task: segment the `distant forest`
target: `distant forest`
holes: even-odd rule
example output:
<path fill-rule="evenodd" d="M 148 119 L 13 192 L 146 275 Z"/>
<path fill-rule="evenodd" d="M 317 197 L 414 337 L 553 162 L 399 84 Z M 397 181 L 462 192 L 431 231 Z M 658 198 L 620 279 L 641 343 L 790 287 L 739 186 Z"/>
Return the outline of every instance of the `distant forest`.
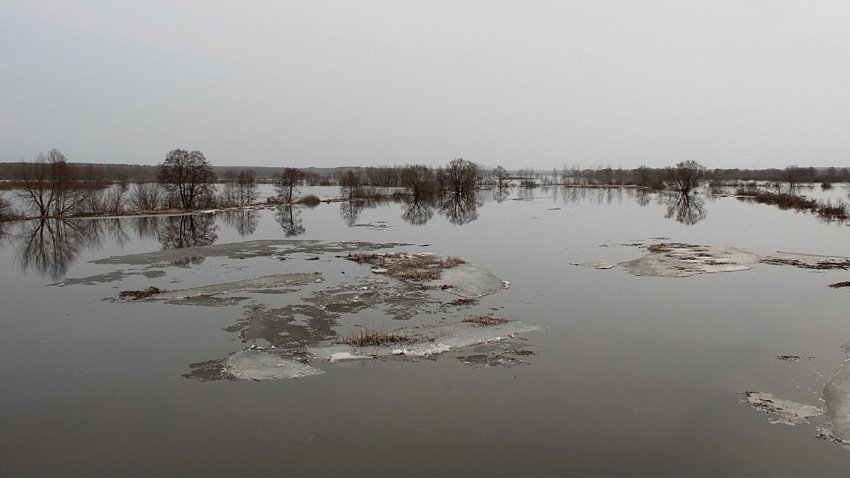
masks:
<path fill-rule="evenodd" d="M 612 168 L 608 167 L 586 168 L 572 166 L 559 169 L 545 170 L 521 169 L 507 172 L 510 177 L 517 179 L 545 178 L 544 182 L 570 184 L 646 184 L 649 178 L 663 178 L 668 168 L 651 168 L 643 167 L 632 169 Z M 704 177 L 710 181 L 764 181 L 806 183 L 823 183 L 850 182 L 850 170 L 846 168 L 822 168 L 789 166 L 781 169 L 707 169 Z M 341 177 L 350 171 L 360 177 L 360 184 L 377 187 L 388 187 L 401 186 L 400 166 L 376 166 L 367 167 L 304 168 L 304 183 L 311 185 L 336 185 Z M 159 165 L 105 164 L 73 163 L 78 178 L 93 181 L 128 182 L 156 182 Z M 244 170 L 253 170 L 259 182 L 273 182 L 275 174 L 280 173 L 285 167 L 211 166 L 217 178 L 225 178 Z M 21 162 L 0 163 L 0 181 L 14 181 L 22 179 L 25 163 Z M 479 166 L 481 180 L 492 176 L 493 169 Z"/>

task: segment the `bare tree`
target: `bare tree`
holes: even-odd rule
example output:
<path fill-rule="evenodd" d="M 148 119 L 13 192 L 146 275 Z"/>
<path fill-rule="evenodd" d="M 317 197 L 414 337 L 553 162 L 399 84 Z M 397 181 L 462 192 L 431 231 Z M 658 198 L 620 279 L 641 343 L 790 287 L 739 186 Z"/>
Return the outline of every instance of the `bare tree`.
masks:
<path fill-rule="evenodd" d="M 401 172 L 400 179 L 402 186 L 409 188 L 415 199 L 418 199 L 432 196 L 436 187 L 433 171 L 425 165 L 415 165 L 403 168 Z"/>
<path fill-rule="evenodd" d="M 493 175 L 496 179 L 499 190 L 504 187 L 504 182 L 508 177 L 508 172 L 503 166 L 499 165 L 493 169 Z"/>
<path fill-rule="evenodd" d="M 353 170 L 347 170 L 339 180 L 340 190 L 341 194 L 349 200 L 360 198 L 364 195 L 364 191 L 360 181 L 359 175 L 357 175 Z"/>
<path fill-rule="evenodd" d="M 140 183 L 135 185 L 134 189 L 130 195 L 129 203 L 132 208 L 139 212 L 159 210 L 162 206 L 163 200 L 163 190 L 159 184 L 155 183 Z"/>
<path fill-rule="evenodd" d="M 58 217 L 69 215 L 78 207 L 82 195 L 79 189 L 74 187 L 74 170 L 62 153 L 55 149 L 51 149 L 46 155 L 39 153 L 36 161 L 32 163 L 24 163 L 21 167 L 20 174 L 23 190 L 20 195 L 32 212 L 40 217 L 44 218 L 53 216 Z"/>
<path fill-rule="evenodd" d="M 169 152 L 164 162 L 159 166 L 158 177 L 159 181 L 174 200 L 177 206 L 184 209 L 195 209 L 212 205 L 215 199 L 212 185 L 216 178 L 210 164 L 200 151 L 189 151 L 176 149 Z"/>
<path fill-rule="evenodd" d="M 694 189 L 699 186 L 701 182 L 705 179 L 705 167 L 692 160 L 677 163 L 674 168 L 668 168 L 668 177 L 673 183 L 673 187 L 676 191 L 687 194 Z"/>
<path fill-rule="evenodd" d="M 446 175 L 447 183 L 449 189 L 456 194 L 462 194 L 474 190 L 477 178 L 477 172 L 478 168 L 476 164 L 461 158 L 457 158 L 449 163 L 445 171 Z"/>
<path fill-rule="evenodd" d="M 240 207 L 248 206 L 256 202 L 258 195 L 256 179 L 256 172 L 253 170 L 243 170 L 236 173 L 231 171 L 225 176 L 219 202 L 222 206 L 229 207 L 235 206 Z"/>
<path fill-rule="evenodd" d="M 801 182 L 806 174 L 805 169 L 794 165 L 789 165 L 784 169 L 783 173 L 784 179 L 788 182 L 789 186 L 789 192 L 794 190 L 797 184 Z"/>
<path fill-rule="evenodd" d="M 298 187 L 303 183 L 305 175 L 302 170 L 295 168 L 286 168 L 282 171 L 274 176 L 274 182 L 278 200 L 284 203 L 290 204 L 294 202 L 294 198 L 298 191 Z"/>
<path fill-rule="evenodd" d="M 9 219 L 15 214 L 13 214 L 11 205 L 7 199 L 0 194 L 0 221 L 4 221 Z"/>

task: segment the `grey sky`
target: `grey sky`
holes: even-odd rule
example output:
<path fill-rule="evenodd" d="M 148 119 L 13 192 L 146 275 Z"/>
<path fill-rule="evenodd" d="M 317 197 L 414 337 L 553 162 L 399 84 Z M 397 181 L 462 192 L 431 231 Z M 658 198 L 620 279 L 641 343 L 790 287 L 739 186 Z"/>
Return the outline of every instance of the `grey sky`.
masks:
<path fill-rule="evenodd" d="M 0 0 L 0 161 L 12 161 L 57 147 L 73 161 L 156 163 L 172 148 L 201 149 L 215 165 L 323 166 L 422 163 L 436 165 L 460 157 L 491 166 L 550 168 L 564 165 L 663 166 L 691 158 L 711 167 L 847 166 L 850 158 L 850 5 L 849 1 L 500 1 L 174 2 Z"/>

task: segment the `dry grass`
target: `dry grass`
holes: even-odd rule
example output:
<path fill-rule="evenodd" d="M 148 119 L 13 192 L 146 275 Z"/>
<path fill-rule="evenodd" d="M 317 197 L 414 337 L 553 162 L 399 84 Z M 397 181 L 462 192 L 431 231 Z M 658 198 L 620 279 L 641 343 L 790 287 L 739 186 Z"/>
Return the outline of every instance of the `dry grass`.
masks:
<path fill-rule="evenodd" d="M 353 335 L 343 338 L 338 342 L 344 344 L 361 347 L 366 346 L 379 346 L 391 344 L 410 343 L 414 341 L 414 337 L 400 333 L 392 332 L 371 330 L 367 328 L 363 328 Z"/>
<path fill-rule="evenodd" d="M 152 286 L 142 290 L 133 290 L 121 291 L 119 294 L 119 298 L 124 299 L 139 300 L 147 298 L 164 292 L 164 290 Z"/>
<path fill-rule="evenodd" d="M 839 200 L 834 203 L 830 201 L 820 201 L 795 194 L 785 193 L 772 193 L 772 192 L 741 188 L 737 190 L 737 195 L 742 199 L 754 201 L 758 203 L 775 205 L 782 209 L 792 209 L 800 211 L 808 211 L 817 215 L 827 221 L 837 220 L 844 221 L 850 217 L 850 211 L 847 204 L 843 201 Z"/>
<path fill-rule="evenodd" d="M 448 301 L 448 305 L 460 306 L 476 304 L 478 303 L 478 300 L 473 298 L 462 297 L 449 302 Z"/>
<path fill-rule="evenodd" d="M 462 322 L 472 323 L 481 326 L 490 326 L 501 325 L 507 323 L 508 319 L 492 315 L 480 315 L 478 316 L 473 316 L 465 317 Z"/>
<path fill-rule="evenodd" d="M 462 259 L 450 257 L 447 258 L 431 254 L 401 253 L 373 254 L 356 253 L 350 254 L 347 258 L 360 264 L 365 263 L 387 269 L 387 274 L 397 278 L 417 282 L 422 282 L 440 279 L 442 269 L 450 268 L 465 263 Z"/>
<path fill-rule="evenodd" d="M 834 288 L 843 288 L 850 287 L 850 281 L 843 281 L 835 283 L 829 285 L 829 287 Z"/>

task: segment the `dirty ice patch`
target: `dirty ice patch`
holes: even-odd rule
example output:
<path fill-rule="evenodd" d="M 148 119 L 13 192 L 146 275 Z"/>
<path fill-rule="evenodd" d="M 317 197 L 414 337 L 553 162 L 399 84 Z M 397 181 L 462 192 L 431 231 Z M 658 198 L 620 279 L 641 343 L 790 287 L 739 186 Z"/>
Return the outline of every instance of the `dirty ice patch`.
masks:
<path fill-rule="evenodd" d="M 48 284 L 48 286 L 56 286 L 61 287 L 75 285 L 92 285 L 108 283 L 122 280 L 126 277 L 135 276 L 143 276 L 150 279 L 165 277 L 166 272 L 159 270 L 128 271 L 118 270 L 102 274 L 78 278 L 68 278 L 56 283 Z"/>
<path fill-rule="evenodd" d="M 836 270 L 834 269 L 847 270 L 850 266 L 850 258 L 838 256 L 832 256 L 809 254 L 785 252 L 780 251 L 764 257 L 761 261 L 768 264 L 781 265 L 791 265 L 799 268 L 821 270 Z"/>
<path fill-rule="evenodd" d="M 617 265 L 607 261 L 587 261 L 589 262 L 576 263 L 572 264 L 577 266 L 597 269 L 602 270 L 606 270 L 613 269 Z"/>
<path fill-rule="evenodd" d="M 257 349 L 249 349 L 235 352 L 223 359 L 197 363 L 189 365 L 192 371 L 182 376 L 204 382 L 222 380 L 239 380 L 248 379 L 257 381 L 275 379 L 290 379 L 322 374 L 324 372 L 305 363 L 285 357 L 274 351 L 268 351 Z"/>
<path fill-rule="evenodd" d="M 647 254 L 635 260 L 624 262 L 620 264 L 634 275 L 641 276 L 672 277 L 687 277 L 704 273 L 732 272 L 747 270 L 754 264 L 760 263 L 760 256 L 741 249 L 730 247 L 702 246 L 677 243 L 663 243 L 649 246 Z"/>
<path fill-rule="evenodd" d="M 215 302 L 209 303 L 195 299 L 218 298 L 241 292 L 253 292 L 268 293 L 276 291 L 282 293 L 290 291 L 292 287 L 300 287 L 323 280 L 321 273 L 288 273 L 286 274 L 277 274 L 242 280 L 208 285 L 194 288 L 165 291 L 151 295 L 146 299 L 153 300 L 164 300 L 168 302 L 177 304 L 184 303 L 192 305 L 214 305 Z M 237 298 L 241 300 L 245 298 Z"/>
<path fill-rule="evenodd" d="M 461 264 L 451 268 L 443 270 L 439 279 L 425 283 L 428 287 L 440 288 L 443 286 L 448 286 L 445 290 L 450 293 L 466 298 L 477 298 L 492 294 L 507 288 L 507 283 L 489 271 L 470 264 Z"/>
<path fill-rule="evenodd" d="M 356 241 L 346 242 L 324 242 L 312 240 L 255 240 L 233 243 L 162 250 L 153 252 L 111 257 L 90 261 L 95 264 L 161 265 L 163 266 L 172 265 L 186 268 L 191 262 L 205 259 L 211 257 L 223 257 L 231 259 L 247 259 L 261 257 L 273 257 L 282 258 L 289 255 L 301 253 L 314 255 L 324 253 L 342 253 L 354 251 L 369 251 L 411 245 L 398 243 L 376 243 Z"/>
<path fill-rule="evenodd" d="M 793 426 L 802 423 L 809 423 L 809 419 L 823 415 L 823 410 L 814 406 L 776 397 L 770 393 L 750 391 L 745 393 L 744 401 L 754 408 L 767 413 L 771 416 L 770 422 L 774 424 L 783 424 Z"/>
<path fill-rule="evenodd" d="M 281 357 L 279 355 L 259 350 L 246 350 L 233 354 L 225 360 L 223 372 L 237 379 L 265 380 L 272 379 L 288 379 L 323 374 L 323 371 L 301 362 Z"/>
<path fill-rule="evenodd" d="M 647 252 L 643 257 L 618 264 L 634 275 L 641 276 L 670 277 L 688 277 L 699 274 L 725 272 L 734 272 L 748 270 L 754 265 L 760 263 L 776 265 L 788 265 L 805 269 L 819 270 L 850 269 L 850 258 L 846 257 L 780 252 L 765 256 L 758 255 L 738 248 L 677 243 L 661 243 L 646 246 Z M 601 269 L 612 269 L 614 265 L 604 261 L 594 261 L 574 264 L 580 266 Z M 837 283 L 834 287 L 839 287 L 841 283 Z"/>
<path fill-rule="evenodd" d="M 417 327 L 398 331 L 396 335 L 411 337 L 410 341 L 403 343 L 393 343 L 375 346 L 355 346 L 343 344 L 336 344 L 324 347 L 315 347 L 307 350 L 316 359 L 333 363 L 345 361 L 373 358 L 400 357 L 432 357 L 453 350 L 480 344 L 500 342 L 518 335 L 541 330 L 541 328 L 518 321 L 510 321 L 503 324 L 492 326 L 482 326 L 464 322 L 458 323 Z"/>
<path fill-rule="evenodd" d="M 850 358 L 850 354 L 848 354 L 848 358 L 832 375 L 824 388 L 824 398 L 826 403 L 825 407 L 831 427 L 831 435 L 838 441 L 845 444 L 850 444 L 850 366 L 848 366 Z M 849 350 L 850 344 L 845 344 L 843 347 L 846 353 Z"/>

